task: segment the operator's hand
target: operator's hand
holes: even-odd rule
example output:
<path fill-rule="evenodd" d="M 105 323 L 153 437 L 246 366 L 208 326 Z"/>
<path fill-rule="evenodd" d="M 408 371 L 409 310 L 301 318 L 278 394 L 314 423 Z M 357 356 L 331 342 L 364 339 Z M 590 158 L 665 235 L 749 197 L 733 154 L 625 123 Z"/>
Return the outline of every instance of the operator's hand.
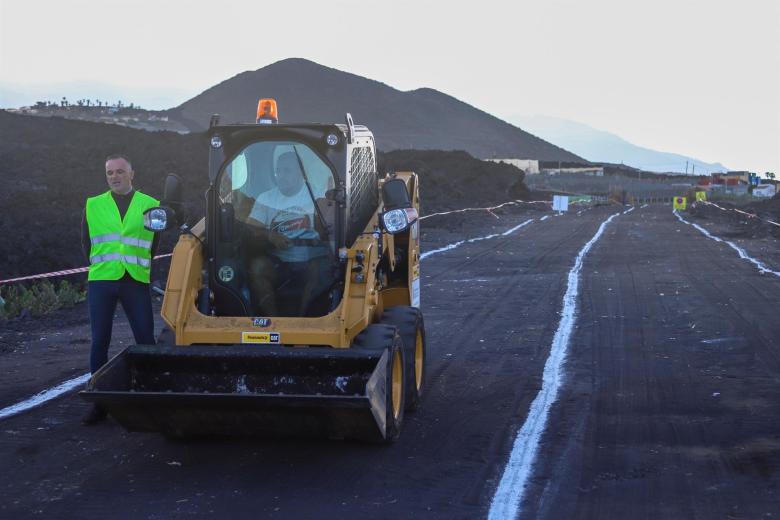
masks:
<path fill-rule="evenodd" d="M 271 232 L 268 238 L 274 248 L 279 249 L 286 249 L 290 247 L 290 239 L 284 235 L 276 232 Z"/>

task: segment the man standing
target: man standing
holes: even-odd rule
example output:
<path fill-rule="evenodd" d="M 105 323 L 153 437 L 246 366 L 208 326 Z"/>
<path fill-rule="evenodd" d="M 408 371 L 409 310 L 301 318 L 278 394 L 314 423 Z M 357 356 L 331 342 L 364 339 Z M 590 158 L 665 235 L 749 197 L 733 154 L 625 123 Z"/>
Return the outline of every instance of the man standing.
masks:
<path fill-rule="evenodd" d="M 157 245 L 157 236 L 144 228 L 143 215 L 146 210 L 159 206 L 159 201 L 132 188 L 134 173 L 130 160 L 125 156 L 117 154 L 107 157 L 105 165 L 106 179 L 110 189 L 105 193 L 87 199 L 82 224 L 82 245 L 89 260 L 88 291 L 88 302 L 92 336 L 90 360 L 90 369 L 93 374 L 106 363 L 111 339 L 113 320 L 117 302 L 121 302 L 137 344 L 154 344 L 154 326 L 149 283 L 151 270 L 151 260 Z M 106 418 L 106 411 L 96 404 L 83 419 L 84 424 L 94 424 Z"/>

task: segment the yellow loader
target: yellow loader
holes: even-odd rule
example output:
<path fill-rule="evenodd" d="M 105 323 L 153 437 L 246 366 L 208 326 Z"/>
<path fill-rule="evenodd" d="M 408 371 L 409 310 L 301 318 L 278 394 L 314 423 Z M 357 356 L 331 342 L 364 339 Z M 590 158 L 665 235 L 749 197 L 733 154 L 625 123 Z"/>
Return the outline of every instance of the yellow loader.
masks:
<path fill-rule="evenodd" d="M 169 437 L 257 435 L 308 436 L 390 442 L 399 436 L 405 411 L 416 409 L 424 392 L 426 364 L 426 336 L 420 304 L 419 178 L 409 171 L 378 176 L 374 135 L 347 115 L 344 124 L 278 124 L 276 101 L 265 99 L 259 102 L 256 124 L 220 125 L 218 116 L 213 116 L 209 131 L 209 186 L 206 196 L 206 217 L 190 228 L 183 224 L 180 179 L 168 177 L 162 206 L 147 211 L 145 226 L 158 233 L 173 227 L 181 232 L 172 257 L 161 313 L 167 326 L 156 345 L 134 345 L 126 348 L 93 375 L 81 397 L 103 407 L 130 431 L 158 431 Z"/>

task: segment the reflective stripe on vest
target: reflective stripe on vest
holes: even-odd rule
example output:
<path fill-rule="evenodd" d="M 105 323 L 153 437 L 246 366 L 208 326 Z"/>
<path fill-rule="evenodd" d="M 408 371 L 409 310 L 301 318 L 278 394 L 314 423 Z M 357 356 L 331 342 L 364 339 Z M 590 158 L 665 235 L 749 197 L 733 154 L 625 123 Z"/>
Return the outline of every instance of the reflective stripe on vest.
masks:
<path fill-rule="evenodd" d="M 130 255 L 122 255 L 118 253 L 112 253 L 108 254 L 96 255 L 90 258 L 90 264 L 92 265 L 105 262 L 120 260 L 126 263 L 131 264 L 140 265 L 144 267 L 149 267 L 151 263 L 150 259 L 141 258 Z"/>
<path fill-rule="evenodd" d="M 145 248 L 151 248 L 152 241 L 135 238 L 130 237 L 122 236 L 120 240 L 122 244 L 138 247 Z"/>
<path fill-rule="evenodd" d="M 90 240 L 92 245 L 115 241 L 119 241 L 123 244 L 143 248 L 150 248 L 153 241 L 130 237 L 129 237 L 116 233 L 111 233 L 92 237 Z"/>
<path fill-rule="evenodd" d="M 134 192 L 124 218 L 120 216 L 118 208 L 111 192 L 107 192 L 87 200 L 86 213 L 91 245 L 90 250 L 90 259 L 89 280 L 118 280 L 127 273 L 135 280 L 146 283 L 150 282 L 151 250 L 154 234 L 143 227 L 143 214 L 146 210 L 159 206 L 159 201 L 140 192 Z"/>
<path fill-rule="evenodd" d="M 110 234 L 106 234 L 93 237 L 92 236 L 90 240 L 92 245 L 113 241 L 120 241 L 121 235 L 117 233 L 112 233 Z"/>

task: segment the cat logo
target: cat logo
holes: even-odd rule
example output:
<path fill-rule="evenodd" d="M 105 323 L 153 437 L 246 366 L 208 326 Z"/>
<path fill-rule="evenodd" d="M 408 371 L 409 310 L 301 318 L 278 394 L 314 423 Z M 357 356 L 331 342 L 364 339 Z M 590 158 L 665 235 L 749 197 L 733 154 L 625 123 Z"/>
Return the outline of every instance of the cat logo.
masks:
<path fill-rule="evenodd" d="M 280 334 L 276 332 L 266 332 L 262 333 L 258 332 L 242 332 L 242 343 L 267 344 L 280 344 Z"/>
<path fill-rule="evenodd" d="M 253 326 L 262 327 L 267 327 L 271 325 L 271 319 L 269 318 L 263 318 L 255 317 L 257 318 L 253 318 L 252 322 Z"/>

